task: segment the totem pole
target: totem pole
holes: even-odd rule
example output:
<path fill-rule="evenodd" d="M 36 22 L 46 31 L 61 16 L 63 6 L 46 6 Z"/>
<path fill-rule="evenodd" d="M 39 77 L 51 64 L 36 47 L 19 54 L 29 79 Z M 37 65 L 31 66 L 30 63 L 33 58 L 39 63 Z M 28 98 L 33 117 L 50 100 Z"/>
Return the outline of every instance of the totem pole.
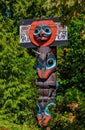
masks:
<path fill-rule="evenodd" d="M 59 18 L 49 18 L 47 19 L 33 19 L 21 20 L 20 23 L 20 43 L 22 47 L 28 48 L 32 48 L 37 49 L 36 54 L 36 61 L 37 59 L 36 68 L 38 76 L 38 77 L 36 80 L 36 86 L 40 87 L 39 88 L 37 94 L 38 96 L 37 101 L 37 105 L 36 115 L 38 122 L 40 126 L 47 126 L 51 118 L 51 114 L 49 108 L 53 106 L 56 106 L 55 95 L 56 97 L 56 68 L 57 64 L 56 47 L 57 45 L 63 46 L 67 45 L 68 41 L 67 40 L 67 27 L 62 25 L 59 21 Z"/>

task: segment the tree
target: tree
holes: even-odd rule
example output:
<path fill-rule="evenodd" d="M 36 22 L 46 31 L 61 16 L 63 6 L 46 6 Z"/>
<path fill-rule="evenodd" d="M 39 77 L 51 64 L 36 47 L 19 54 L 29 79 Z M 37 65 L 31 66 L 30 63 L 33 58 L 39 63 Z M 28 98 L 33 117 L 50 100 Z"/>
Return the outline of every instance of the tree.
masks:
<path fill-rule="evenodd" d="M 70 45 L 66 48 L 58 48 L 59 51 L 58 56 L 58 75 L 59 83 L 63 86 L 58 88 L 57 93 L 57 103 L 58 101 L 57 107 L 55 111 L 55 116 L 50 124 L 51 128 L 55 128 L 55 129 L 59 128 L 63 130 L 67 128 L 68 130 L 69 112 L 71 112 L 70 117 L 76 116 L 76 122 L 72 122 L 69 129 L 74 129 L 78 122 L 79 129 L 84 128 L 84 92 L 83 94 L 84 86 L 84 61 L 83 63 L 84 57 L 84 52 L 83 45 L 85 38 L 84 31 L 85 33 L 84 25 L 85 21 L 84 20 L 84 13 L 85 9 L 84 8 L 85 4 L 83 0 L 70 1 L 64 0 L 38 0 L 34 0 L 30 1 L 26 0 L 18 1 L 20 0 L 5 0 L 7 1 L 0 0 L 0 4 L 2 8 L 0 8 L 0 63 L 0 126 L 8 127 L 15 130 L 22 129 L 27 130 L 29 125 L 29 130 L 39 130 L 36 120 L 35 116 L 36 108 L 36 93 L 37 89 L 35 85 L 36 73 L 34 68 L 35 64 L 35 60 L 33 52 L 26 49 L 20 47 L 19 38 L 19 24 L 20 20 L 24 19 L 33 18 L 52 17 L 61 16 L 62 20 L 68 25 L 69 31 L 69 39 Z M 72 105 L 73 101 L 79 106 L 77 110 L 72 108 L 66 105 Z M 81 122 L 78 121 L 82 115 Z M 66 98 L 62 98 L 62 96 L 65 97 Z"/>
<path fill-rule="evenodd" d="M 74 0 L 76 1 L 72 0 L 67 1 L 69 0 L 47 0 L 43 6 L 43 8 L 47 10 L 46 17 L 57 17 L 57 16 L 61 17 L 61 21 L 65 23 L 63 24 L 68 24 L 66 25 L 70 24 L 71 20 L 75 19 L 74 18 L 79 16 L 79 14 L 83 13 L 84 15 L 85 9 L 85 4 L 84 0 Z"/>

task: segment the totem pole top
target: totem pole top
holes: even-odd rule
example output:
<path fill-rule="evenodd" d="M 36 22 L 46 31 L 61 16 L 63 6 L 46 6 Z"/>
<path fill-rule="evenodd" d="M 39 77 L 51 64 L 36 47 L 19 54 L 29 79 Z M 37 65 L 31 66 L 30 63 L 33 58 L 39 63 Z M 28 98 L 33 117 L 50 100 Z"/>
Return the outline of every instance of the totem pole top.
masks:
<path fill-rule="evenodd" d="M 20 45 L 25 48 L 34 48 L 42 46 L 66 46 L 68 43 L 68 39 L 67 26 L 64 25 L 63 27 L 62 22 L 60 22 L 59 18 L 46 18 L 44 19 L 31 19 L 21 20 L 20 23 Z M 43 36 L 41 41 L 41 39 L 41 32 L 43 32 Z"/>

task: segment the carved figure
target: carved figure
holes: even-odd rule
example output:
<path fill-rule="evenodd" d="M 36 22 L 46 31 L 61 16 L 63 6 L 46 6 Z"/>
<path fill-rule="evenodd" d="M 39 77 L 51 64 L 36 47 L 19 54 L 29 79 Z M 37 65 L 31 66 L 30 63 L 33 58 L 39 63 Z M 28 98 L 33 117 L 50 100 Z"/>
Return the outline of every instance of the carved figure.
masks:
<path fill-rule="evenodd" d="M 39 78 L 36 81 L 36 85 L 39 86 L 40 90 L 39 88 L 37 95 L 38 93 L 38 97 L 39 96 L 37 100 L 38 100 L 37 103 L 37 117 L 39 124 L 39 125 L 43 126 L 41 125 L 47 126 L 48 123 L 51 118 L 51 113 L 50 115 L 49 107 L 54 106 L 56 105 L 55 101 L 56 91 L 56 59 L 55 55 L 52 51 L 52 48 L 48 47 L 40 47 L 38 50 L 39 53 L 41 53 L 37 55 L 37 63 L 36 67 Z"/>
<path fill-rule="evenodd" d="M 38 77 L 36 80 L 36 86 L 40 87 L 39 88 L 37 94 L 37 107 L 36 114 L 38 122 L 40 126 L 47 126 L 51 118 L 50 107 L 55 106 L 56 106 L 55 95 L 56 97 L 56 67 L 57 63 L 56 59 L 56 46 L 59 45 L 64 46 L 62 45 L 67 45 L 67 28 L 66 26 L 62 26 L 62 24 L 60 23 L 58 18 L 53 18 L 55 19 L 40 19 L 32 20 L 34 19 L 22 20 L 20 23 L 20 45 L 26 48 L 37 48 L 36 63 L 36 68 Z"/>

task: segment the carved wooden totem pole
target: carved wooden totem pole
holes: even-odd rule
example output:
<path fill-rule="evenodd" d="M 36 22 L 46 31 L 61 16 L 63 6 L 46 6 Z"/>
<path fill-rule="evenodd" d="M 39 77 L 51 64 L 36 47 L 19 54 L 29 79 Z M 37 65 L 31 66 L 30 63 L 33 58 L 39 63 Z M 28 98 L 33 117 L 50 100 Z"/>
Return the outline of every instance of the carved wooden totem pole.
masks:
<path fill-rule="evenodd" d="M 67 27 L 62 25 L 59 21 L 59 18 L 55 18 L 51 19 L 33 19 L 21 20 L 20 23 L 20 43 L 22 47 L 29 48 L 35 48 L 37 49 L 36 54 L 36 61 L 37 59 L 36 68 L 38 76 L 38 77 L 36 80 L 36 86 L 40 87 L 37 93 L 38 96 L 37 101 L 37 107 L 36 114 L 38 122 L 40 126 L 47 126 L 51 118 L 51 114 L 49 108 L 53 106 L 56 106 L 55 95 L 56 97 L 56 69 L 57 63 L 56 50 L 56 46 L 61 45 L 59 46 L 63 46 L 67 45 Z"/>

